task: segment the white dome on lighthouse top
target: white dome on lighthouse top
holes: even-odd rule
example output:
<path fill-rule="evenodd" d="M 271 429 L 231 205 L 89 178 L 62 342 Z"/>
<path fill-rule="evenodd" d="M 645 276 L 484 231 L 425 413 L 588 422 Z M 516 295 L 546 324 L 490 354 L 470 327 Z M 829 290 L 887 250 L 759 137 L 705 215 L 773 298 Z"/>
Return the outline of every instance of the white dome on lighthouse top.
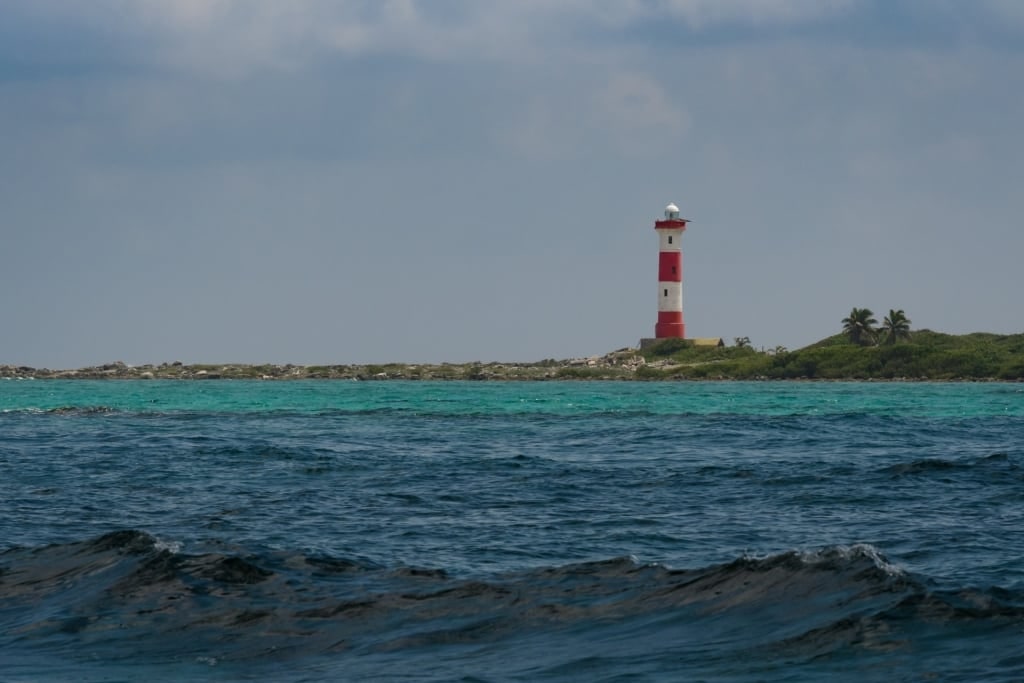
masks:
<path fill-rule="evenodd" d="M 664 213 L 666 219 L 679 219 L 679 208 L 673 203 L 671 203 L 666 206 Z"/>

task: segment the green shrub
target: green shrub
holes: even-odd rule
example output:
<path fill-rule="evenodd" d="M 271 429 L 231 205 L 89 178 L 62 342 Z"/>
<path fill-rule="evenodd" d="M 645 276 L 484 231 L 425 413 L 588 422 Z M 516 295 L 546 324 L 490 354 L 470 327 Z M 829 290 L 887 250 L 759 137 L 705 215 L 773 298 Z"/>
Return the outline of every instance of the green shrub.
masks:
<path fill-rule="evenodd" d="M 649 348 L 649 353 L 655 356 L 664 357 L 672 355 L 684 349 L 692 348 L 692 342 L 688 340 L 680 338 L 667 338 L 655 344 Z"/>
<path fill-rule="evenodd" d="M 1011 380 L 1019 380 L 1024 379 L 1024 356 L 1008 361 L 1000 370 L 998 375 L 1000 379 Z"/>

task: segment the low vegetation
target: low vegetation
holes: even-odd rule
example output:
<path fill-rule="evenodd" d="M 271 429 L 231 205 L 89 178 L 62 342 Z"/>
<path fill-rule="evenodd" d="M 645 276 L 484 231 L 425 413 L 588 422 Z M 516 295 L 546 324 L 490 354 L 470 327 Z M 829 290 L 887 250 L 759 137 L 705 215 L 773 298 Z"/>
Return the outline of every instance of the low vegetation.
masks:
<path fill-rule="evenodd" d="M 767 352 L 751 349 L 748 338 L 737 338 L 735 346 L 728 348 L 706 348 L 689 345 L 679 340 L 667 340 L 645 351 L 646 365 L 636 373 L 641 377 L 653 379 L 837 379 L 980 380 L 1024 380 L 1024 334 L 1004 335 L 981 333 L 950 335 L 925 329 L 911 332 L 909 320 L 902 309 L 889 311 L 879 329 L 871 309 L 855 308 L 841 321 L 843 332 L 792 352 L 780 346 Z"/>
<path fill-rule="evenodd" d="M 1016 380 L 1024 379 L 1024 334 L 1004 335 L 980 333 L 957 336 L 921 330 L 915 332 L 913 342 L 867 346 L 852 342 L 844 334 L 830 337 L 810 346 L 790 352 L 768 353 L 744 349 L 711 349 L 693 348 L 671 354 L 672 364 L 659 367 L 646 365 L 637 374 L 650 379 L 675 377 L 693 379 L 713 378 L 730 379 L 883 379 L 968 380 L 991 379 Z M 656 349 L 651 352 L 651 358 L 657 358 Z"/>

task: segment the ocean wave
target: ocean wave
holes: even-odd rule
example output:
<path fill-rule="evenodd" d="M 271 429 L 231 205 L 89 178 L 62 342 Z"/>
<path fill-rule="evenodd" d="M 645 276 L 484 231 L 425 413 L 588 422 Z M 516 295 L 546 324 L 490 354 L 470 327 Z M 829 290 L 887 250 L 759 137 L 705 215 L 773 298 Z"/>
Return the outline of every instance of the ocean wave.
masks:
<path fill-rule="evenodd" d="M 727 563 L 692 569 L 674 569 L 628 556 L 472 578 L 453 577 L 442 568 L 385 567 L 357 560 L 297 552 L 187 552 L 140 530 L 122 530 L 77 543 L 12 549 L 0 554 L 1 647 L 26 644 L 94 652 L 107 648 L 128 648 L 151 657 L 176 656 L 244 662 L 284 651 L 297 654 L 446 652 L 451 646 L 490 646 L 545 634 L 550 638 L 566 638 L 577 652 L 594 638 L 612 638 L 651 651 L 652 644 L 666 643 L 666 633 L 711 641 L 725 637 L 738 649 L 770 650 L 771 655 L 810 659 L 849 648 L 904 647 L 916 629 L 973 623 L 972 628 L 1018 630 L 1024 622 L 1024 594 L 997 588 L 937 592 L 887 559 L 877 548 L 866 544 L 841 545 L 755 557 L 743 555 Z"/>
<path fill-rule="evenodd" d="M 965 464 L 950 460 L 939 458 L 929 458 L 925 459 L 921 459 L 906 463 L 900 463 L 889 466 L 882 469 L 883 473 L 899 476 L 923 474 L 937 472 L 942 472 L 960 469 L 967 467 Z"/>
<path fill-rule="evenodd" d="M 944 473 L 949 474 L 995 467 L 997 471 L 1011 471 L 1017 469 L 1016 462 L 1005 452 L 997 452 L 986 456 L 957 459 L 935 457 L 918 459 L 907 462 L 897 463 L 881 468 L 880 472 L 895 477 L 926 475 Z"/>

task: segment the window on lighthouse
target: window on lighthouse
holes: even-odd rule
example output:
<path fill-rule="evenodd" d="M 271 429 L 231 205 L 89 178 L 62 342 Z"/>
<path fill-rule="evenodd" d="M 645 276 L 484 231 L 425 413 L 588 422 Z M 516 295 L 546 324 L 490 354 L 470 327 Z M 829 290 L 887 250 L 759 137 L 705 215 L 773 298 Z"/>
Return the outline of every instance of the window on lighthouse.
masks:
<path fill-rule="evenodd" d="M 668 295 L 668 291 L 669 290 L 665 289 L 663 291 L 663 296 L 667 297 Z"/>
<path fill-rule="evenodd" d="M 672 244 L 672 237 L 670 234 L 667 239 L 668 244 Z"/>

